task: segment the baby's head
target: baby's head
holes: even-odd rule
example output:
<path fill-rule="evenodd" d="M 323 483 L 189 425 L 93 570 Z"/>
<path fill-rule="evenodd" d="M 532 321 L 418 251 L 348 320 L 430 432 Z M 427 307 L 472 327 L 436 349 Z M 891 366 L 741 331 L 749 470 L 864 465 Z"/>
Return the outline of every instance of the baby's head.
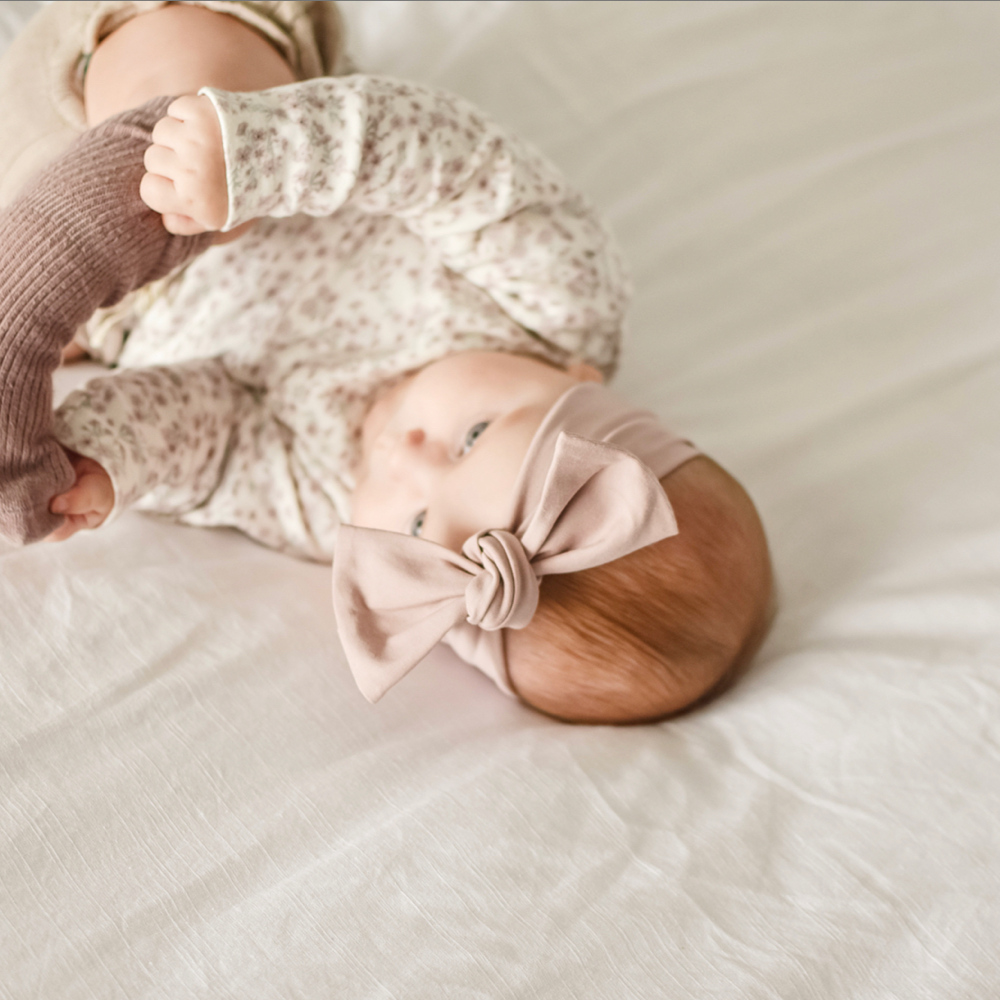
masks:
<path fill-rule="evenodd" d="M 651 721 L 696 707 L 722 691 L 748 662 L 764 638 L 773 614 L 771 570 L 765 536 L 752 502 L 736 481 L 710 459 L 696 456 L 661 481 L 677 517 L 679 533 L 611 562 L 581 572 L 544 577 L 535 616 L 524 630 L 506 632 L 507 665 L 512 684 L 522 699 L 543 712 L 569 721 L 621 723 Z"/>
<path fill-rule="evenodd" d="M 736 482 L 718 466 L 602 390 L 568 391 L 586 382 L 601 382 L 600 373 L 585 364 L 560 369 L 533 358 L 502 353 L 470 352 L 449 356 L 398 382 L 375 403 L 365 420 L 354 501 L 353 525 L 419 536 L 459 553 L 468 538 L 487 529 L 512 529 L 514 493 L 524 489 L 522 466 L 553 462 L 553 421 L 568 416 L 567 431 L 637 453 L 649 467 L 667 471 L 659 479 L 670 501 L 668 506 L 648 468 L 642 470 L 668 515 L 671 504 L 680 530 L 617 558 L 577 571 L 554 570 L 542 577 L 536 610 L 526 626 L 487 633 L 464 623 L 447 637 L 456 650 L 537 709 L 570 722 L 644 722 L 682 711 L 715 694 L 753 653 L 767 629 L 771 612 L 771 571 L 764 534 L 752 503 Z M 592 419 L 579 405 L 596 401 L 600 412 Z M 615 438 L 606 438 L 606 429 L 619 426 Z"/>

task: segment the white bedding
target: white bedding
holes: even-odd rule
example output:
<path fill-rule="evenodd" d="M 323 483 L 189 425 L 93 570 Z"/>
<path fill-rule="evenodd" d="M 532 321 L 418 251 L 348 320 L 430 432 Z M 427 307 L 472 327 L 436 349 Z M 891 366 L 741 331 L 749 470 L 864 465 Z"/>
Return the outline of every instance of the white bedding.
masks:
<path fill-rule="evenodd" d="M 988 998 L 1000 995 L 1000 184 L 1000 4 L 975 2 L 805 3 L 459 2 L 345 2 L 355 60 L 364 68 L 443 84 L 475 100 L 543 147 L 606 210 L 632 261 L 637 292 L 620 389 L 688 434 L 745 482 L 764 514 L 780 579 L 782 612 L 747 679 L 702 712 L 657 726 L 623 729 L 561 726 L 520 707 L 444 652 L 373 708 L 357 693 L 340 653 L 330 610 L 328 570 L 279 557 L 231 533 L 185 529 L 132 514 L 105 531 L 0 556 L 0 998 L 629 998 Z M 0 3 L 4 43 L 34 4 Z"/>

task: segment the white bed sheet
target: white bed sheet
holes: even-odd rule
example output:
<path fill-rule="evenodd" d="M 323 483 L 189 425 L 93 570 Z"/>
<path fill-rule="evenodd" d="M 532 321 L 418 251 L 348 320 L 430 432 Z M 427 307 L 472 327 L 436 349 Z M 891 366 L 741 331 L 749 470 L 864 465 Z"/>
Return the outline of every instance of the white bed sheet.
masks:
<path fill-rule="evenodd" d="M 525 710 L 443 652 L 373 708 L 354 690 L 331 623 L 328 570 L 278 557 L 233 534 L 181 528 L 136 515 L 66 544 L 5 552 L 0 559 L 0 999 L 18 998 L 795 998 L 988 998 L 1000 994 L 1000 406 L 1000 5 L 984 3 L 803 3 L 459 2 L 345 2 L 355 58 L 364 68 L 444 84 L 470 97 L 543 147 L 606 210 L 632 261 L 637 293 L 620 390 L 657 411 L 739 475 L 758 501 L 770 534 L 783 595 L 779 621 L 749 676 L 723 699 L 680 721 L 629 729 L 562 726 Z M 31 4 L 0 3 L 0 31 L 13 30 Z"/>

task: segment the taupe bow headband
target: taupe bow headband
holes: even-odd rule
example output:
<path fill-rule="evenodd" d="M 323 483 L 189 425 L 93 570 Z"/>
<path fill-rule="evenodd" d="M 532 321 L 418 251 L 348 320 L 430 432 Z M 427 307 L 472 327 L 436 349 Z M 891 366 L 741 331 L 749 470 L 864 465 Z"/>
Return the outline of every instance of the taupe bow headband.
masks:
<path fill-rule="evenodd" d="M 488 673 L 505 691 L 510 692 L 500 629 L 525 627 L 536 612 L 541 576 L 579 571 L 604 564 L 678 532 L 674 513 L 658 479 L 699 452 L 661 427 L 652 414 L 626 407 L 601 386 L 587 384 L 573 388 L 556 403 L 534 436 L 515 485 L 509 528 L 484 530 L 467 539 L 459 554 L 433 542 L 399 533 L 344 525 L 338 531 L 334 560 L 334 608 L 343 648 L 360 690 L 374 702 L 424 658 L 445 637 L 461 656 Z M 646 453 L 648 465 L 632 452 Z"/>

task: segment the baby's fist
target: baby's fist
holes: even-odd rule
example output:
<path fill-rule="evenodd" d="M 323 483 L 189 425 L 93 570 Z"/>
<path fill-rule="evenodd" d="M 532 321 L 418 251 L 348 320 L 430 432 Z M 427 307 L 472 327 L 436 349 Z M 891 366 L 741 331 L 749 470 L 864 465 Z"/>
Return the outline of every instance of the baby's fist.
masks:
<path fill-rule="evenodd" d="M 153 144 L 145 151 L 144 162 L 147 171 L 141 183 L 140 194 L 147 207 L 162 215 L 165 228 L 176 235 L 190 235 L 222 229 L 228 215 L 228 190 L 223 142 L 220 124 L 212 102 L 207 96 L 178 97 L 168 108 L 167 115 L 156 124 L 152 133 Z"/>
<path fill-rule="evenodd" d="M 64 515 L 65 520 L 62 526 L 48 536 L 48 542 L 65 540 L 78 531 L 99 527 L 113 510 L 115 499 L 113 483 L 104 468 L 92 459 L 67 451 L 67 455 L 73 467 L 76 478 L 74 485 L 66 492 L 53 498 L 49 505 L 52 513 Z"/>

